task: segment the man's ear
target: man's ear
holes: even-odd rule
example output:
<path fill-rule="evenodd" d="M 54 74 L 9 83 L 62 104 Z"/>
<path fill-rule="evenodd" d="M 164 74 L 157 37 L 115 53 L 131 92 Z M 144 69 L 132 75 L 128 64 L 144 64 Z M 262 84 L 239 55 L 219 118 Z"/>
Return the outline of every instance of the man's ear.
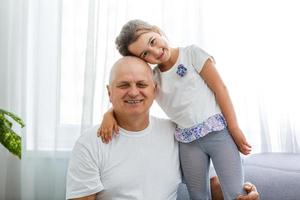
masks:
<path fill-rule="evenodd" d="M 106 85 L 108 95 L 110 102 L 112 102 L 111 99 L 111 95 L 110 86 L 108 85 Z"/>

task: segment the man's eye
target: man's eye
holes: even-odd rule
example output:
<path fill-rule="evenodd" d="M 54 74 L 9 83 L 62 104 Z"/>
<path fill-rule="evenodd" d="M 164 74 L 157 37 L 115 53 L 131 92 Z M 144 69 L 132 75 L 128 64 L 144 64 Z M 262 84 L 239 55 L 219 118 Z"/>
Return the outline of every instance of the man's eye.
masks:
<path fill-rule="evenodd" d="M 145 88 L 149 85 L 145 84 L 138 84 L 136 85 L 140 88 Z"/>
<path fill-rule="evenodd" d="M 119 85 L 116 87 L 123 89 L 128 87 L 128 85 Z"/>

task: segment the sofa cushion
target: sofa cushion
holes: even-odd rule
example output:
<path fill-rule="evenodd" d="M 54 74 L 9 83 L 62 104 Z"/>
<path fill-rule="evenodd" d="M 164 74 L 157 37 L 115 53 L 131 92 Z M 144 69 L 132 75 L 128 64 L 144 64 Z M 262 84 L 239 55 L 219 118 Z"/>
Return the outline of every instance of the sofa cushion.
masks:
<path fill-rule="evenodd" d="M 244 162 L 245 180 L 255 184 L 260 194 L 260 200 L 300 200 L 300 154 L 288 153 L 260 153 L 258 154 L 253 154 L 249 156 L 245 157 Z M 181 183 L 178 189 L 178 200 L 189 200 L 189 196 L 185 184 Z"/>
<path fill-rule="evenodd" d="M 260 194 L 261 200 L 300 200 L 300 154 L 286 153 L 261 153 L 259 154 L 254 154 L 248 157 L 244 160 L 245 180 L 251 182 L 255 184 Z"/>

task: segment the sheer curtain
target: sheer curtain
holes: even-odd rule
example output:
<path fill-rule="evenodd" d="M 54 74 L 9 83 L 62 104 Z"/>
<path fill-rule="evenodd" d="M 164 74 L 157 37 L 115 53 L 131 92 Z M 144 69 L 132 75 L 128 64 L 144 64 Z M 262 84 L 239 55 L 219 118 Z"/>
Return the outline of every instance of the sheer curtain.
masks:
<path fill-rule="evenodd" d="M 299 123 L 300 115 L 300 107 L 297 105 L 300 99 L 300 95 L 298 91 L 300 81 L 298 77 L 300 62 L 297 55 L 300 51 L 300 27 L 295 25 L 299 23 L 299 6 L 296 1 L 292 0 L 284 1 L 280 0 L 270 1 L 272 0 L 261 1 L 257 0 L 249 1 L 244 1 L 230 0 L 225 2 L 214 0 L 203 1 L 203 17 L 204 27 L 203 32 L 206 50 L 215 56 L 219 70 L 226 82 L 234 102 L 240 123 L 245 133 L 253 146 L 254 152 L 270 152 L 274 151 L 285 152 L 300 152 L 300 127 Z"/>
<path fill-rule="evenodd" d="M 235 106 L 240 124 L 253 148 L 253 152 L 279 151 L 286 152 L 299 152 L 299 106 L 297 106 L 300 97 L 297 87 L 300 81 L 297 77 L 299 64 L 297 57 L 300 46 L 298 22 L 300 18 L 295 1 L 263 1 L 254 0 L 249 2 L 234 0 L 225 1 L 209 0 L 189 0 L 185 1 L 173 0 L 155 0 L 151 1 L 131 0 L 44 0 L 40 1 L 30 0 L 21 1 L 9 0 L 1 2 L 0 15 L 0 54 L 0 84 L 1 93 L 0 100 L 0 107 L 13 111 L 21 116 L 26 122 L 26 129 L 16 130 L 22 134 L 23 144 L 23 154 L 21 162 L 6 152 L 4 148 L 0 146 L 0 199 L 64 199 L 65 187 L 65 176 L 70 152 L 76 140 L 81 135 L 81 130 L 99 123 L 100 117 L 110 107 L 105 87 L 108 80 L 108 73 L 114 61 L 120 57 L 114 46 L 114 40 L 124 23 L 131 19 L 138 18 L 160 26 L 173 46 L 184 46 L 190 44 L 196 44 L 214 56 L 217 62 L 217 67 L 228 87 Z M 166 117 L 155 103 L 151 111 L 153 115 Z"/>
<path fill-rule="evenodd" d="M 23 75 L 24 69 L 20 68 L 24 59 L 23 52 L 23 41 L 19 33 L 23 31 L 22 21 L 23 21 L 22 17 L 24 9 L 22 4 L 16 4 L 12 1 L 1 1 L 0 12 L 0 107 L 4 109 L 9 110 L 22 116 L 23 108 L 19 101 L 23 99 L 25 93 L 21 87 L 21 83 L 24 79 Z M 19 159 L 11 154 L 0 144 L 0 199 L 19 199 L 20 195 L 20 180 L 21 172 L 20 174 L 21 167 Z M 20 131 L 17 125 L 14 130 L 19 133 Z"/>

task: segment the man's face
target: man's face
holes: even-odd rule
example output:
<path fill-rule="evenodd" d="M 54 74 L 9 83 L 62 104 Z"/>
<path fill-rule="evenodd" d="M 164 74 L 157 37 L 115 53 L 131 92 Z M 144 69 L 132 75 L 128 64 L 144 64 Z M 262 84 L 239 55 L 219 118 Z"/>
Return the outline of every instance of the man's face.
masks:
<path fill-rule="evenodd" d="M 152 104 L 155 97 L 155 84 L 152 77 L 151 70 L 148 65 L 139 59 L 130 57 L 126 59 L 119 63 L 119 66 L 115 69 L 114 74 L 108 89 L 110 100 L 113 105 L 114 112 L 118 115 L 132 117 L 140 117 L 148 115 L 150 107 Z"/>

